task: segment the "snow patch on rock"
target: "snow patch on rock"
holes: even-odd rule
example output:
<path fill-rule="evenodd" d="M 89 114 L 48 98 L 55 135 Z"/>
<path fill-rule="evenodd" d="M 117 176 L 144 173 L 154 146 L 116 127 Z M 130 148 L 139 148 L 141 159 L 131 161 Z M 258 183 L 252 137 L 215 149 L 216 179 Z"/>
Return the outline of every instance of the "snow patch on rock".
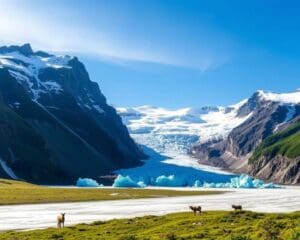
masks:
<path fill-rule="evenodd" d="M 0 164 L 2 168 L 8 176 L 12 178 L 13 179 L 17 180 L 19 179 L 13 171 L 6 163 L 5 161 L 0 158 Z"/>
<path fill-rule="evenodd" d="M 39 79 L 39 75 L 42 70 L 46 68 L 73 68 L 68 65 L 69 61 L 74 57 L 66 56 L 55 56 L 49 55 L 48 57 L 44 57 L 37 55 L 32 55 L 26 56 L 18 52 L 7 52 L 0 54 L 0 65 L 2 68 L 5 67 L 9 70 L 10 75 L 14 77 L 19 80 L 21 84 L 25 84 L 27 89 L 31 92 L 33 96 L 33 100 L 37 100 L 42 92 L 52 91 L 56 93 L 62 92 L 62 87 L 58 83 L 50 81 L 44 82 Z"/>
<path fill-rule="evenodd" d="M 287 113 L 285 118 L 284 121 L 279 124 L 276 125 L 274 129 L 274 133 L 275 132 L 283 125 L 292 119 L 296 113 L 296 110 L 295 105 L 288 105 L 286 106 L 287 110 Z"/>

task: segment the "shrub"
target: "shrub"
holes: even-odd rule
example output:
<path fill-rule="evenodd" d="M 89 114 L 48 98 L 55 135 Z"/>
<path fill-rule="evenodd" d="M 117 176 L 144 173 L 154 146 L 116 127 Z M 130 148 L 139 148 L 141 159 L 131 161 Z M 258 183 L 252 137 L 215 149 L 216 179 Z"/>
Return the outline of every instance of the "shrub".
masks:
<path fill-rule="evenodd" d="M 166 236 L 166 240 L 176 240 L 177 238 L 175 234 L 173 233 L 168 233 Z"/>
<path fill-rule="evenodd" d="M 123 236 L 120 238 L 118 239 L 121 240 L 137 240 L 137 237 L 134 235 L 131 235 L 127 236 Z"/>
<path fill-rule="evenodd" d="M 262 222 L 261 227 L 263 231 L 264 237 L 265 240 L 281 240 L 280 236 L 280 229 L 278 225 L 274 220 L 270 219 L 266 219 L 266 220 Z"/>
<path fill-rule="evenodd" d="M 251 240 L 251 238 L 246 236 L 233 236 L 229 239 L 232 240 Z"/>

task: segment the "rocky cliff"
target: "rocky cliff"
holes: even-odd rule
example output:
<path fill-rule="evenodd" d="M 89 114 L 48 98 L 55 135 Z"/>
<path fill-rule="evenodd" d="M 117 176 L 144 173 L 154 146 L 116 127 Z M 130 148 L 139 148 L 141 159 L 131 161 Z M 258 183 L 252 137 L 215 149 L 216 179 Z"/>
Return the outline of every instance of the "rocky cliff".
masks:
<path fill-rule="evenodd" d="M 287 94 L 274 94 L 258 91 L 241 106 L 238 111 L 237 117 L 251 114 L 243 123 L 231 130 L 229 134 L 225 138 L 217 140 L 211 140 L 196 144 L 189 153 L 198 159 L 199 162 L 216 166 L 231 170 L 235 172 L 245 172 L 265 180 L 269 180 L 281 183 L 300 183 L 299 174 L 299 155 L 288 156 L 278 153 L 274 155 L 262 155 L 257 157 L 255 161 L 251 160 L 253 155 L 265 143 L 264 141 L 275 134 L 279 134 L 286 128 L 294 123 L 300 113 L 300 107 L 299 102 L 300 93 L 298 92 Z M 300 139 L 293 139 L 298 144 Z"/>
<path fill-rule="evenodd" d="M 127 130 L 114 108 L 108 105 L 104 96 L 99 89 L 98 84 L 90 80 L 88 73 L 83 65 L 76 57 L 52 55 L 41 51 L 34 52 L 28 43 L 22 46 L 0 47 L 0 164 L 0 177 L 7 177 L 21 179 L 37 183 L 53 184 L 73 183 L 77 177 L 91 177 L 95 178 L 119 168 L 124 168 L 139 165 L 141 159 L 145 157 L 138 147 L 130 137 Z"/>

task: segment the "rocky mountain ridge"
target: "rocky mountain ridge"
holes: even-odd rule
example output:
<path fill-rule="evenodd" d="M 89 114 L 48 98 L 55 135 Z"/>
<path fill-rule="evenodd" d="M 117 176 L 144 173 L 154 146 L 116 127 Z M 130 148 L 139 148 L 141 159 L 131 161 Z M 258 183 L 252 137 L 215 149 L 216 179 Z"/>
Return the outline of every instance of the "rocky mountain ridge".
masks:
<path fill-rule="evenodd" d="M 295 184 L 300 183 L 299 172 L 299 157 L 297 156 L 290 160 L 287 156 L 275 155 L 271 157 L 262 156 L 256 161 L 250 161 L 253 154 L 261 145 L 263 141 L 274 134 L 279 133 L 288 127 L 293 125 L 300 113 L 300 91 L 284 94 L 266 93 L 262 91 L 258 91 L 251 96 L 238 110 L 238 115 L 242 115 L 252 113 L 250 117 L 241 124 L 231 130 L 227 137 L 216 141 L 212 140 L 196 144 L 191 149 L 190 154 L 196 158 L 201 163 L 216 166 L 236 172 L 245 172 L 259 178 L 280 183 Z"/>
<path fill-rule="evenodd" d="M 73 183 L 79 177 L 91 177 L 96 178 L 117 169 L 135 166 L 141 164 L 140 160 L 145 156 L 130 137 L 126 128 L 114 108 L 108 105 L 104 96 L 101 92 L 97 83 L 91 81 L 85 67 L 76 57 L 66 56 L 57 56 L 40 51 L 34 52 L 29 44 L 21 46 L 0 47 L 0 157 L 1 161 L 0 176 L 27 180 L 31 182 L 53 184 Z"/>

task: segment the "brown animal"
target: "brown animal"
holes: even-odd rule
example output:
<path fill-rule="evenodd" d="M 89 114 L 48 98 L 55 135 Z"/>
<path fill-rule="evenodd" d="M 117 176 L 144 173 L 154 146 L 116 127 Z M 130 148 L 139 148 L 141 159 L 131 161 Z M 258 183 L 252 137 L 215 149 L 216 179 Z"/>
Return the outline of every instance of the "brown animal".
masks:
<path fill-rule="evenodd" d="M 65 213 L 61 213 L 61 214 L 57 216 L 57 227 L 60 228 L 64 227 L 65 217 Z"/>
<path fill-rule="evenodd" d="M 195 216 L 197 213 L 197 211 L 200 215 L 202 211 L 202 210 L 201 206 L 189 206 L 189 207 L 193 212 Z"/>
<path fill-rule="evenodd" d="M 240 205 L 232 205 L 232 207 L 235 211 L 239 211 L 237 210 L 242 211 L 242 206 Z"/>

